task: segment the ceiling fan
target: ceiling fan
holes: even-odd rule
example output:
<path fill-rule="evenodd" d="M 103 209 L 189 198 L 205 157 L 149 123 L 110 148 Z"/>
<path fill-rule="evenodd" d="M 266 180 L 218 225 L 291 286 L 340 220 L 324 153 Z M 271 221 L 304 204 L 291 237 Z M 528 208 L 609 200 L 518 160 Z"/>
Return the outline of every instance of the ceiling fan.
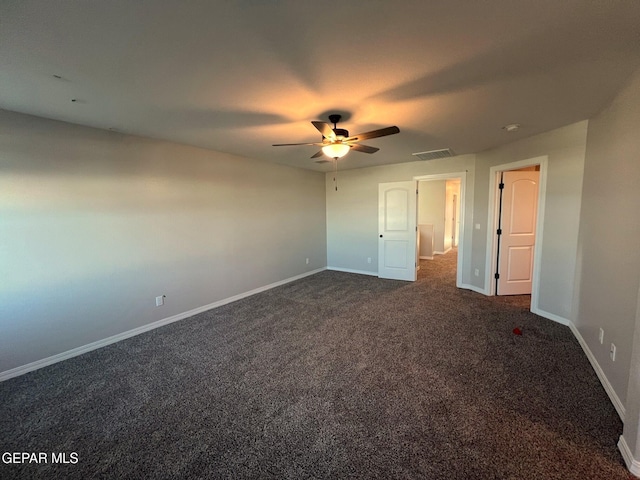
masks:
<path fill-rule="evenodd" d="M 376 138 L 399 133 L 400 131 L 397 126 L 393 126 L 349 136 L 349 132 L 345 129 L 337 128 L 337 123 L 341 120 L 341 115 L 337 114 L 329 115 L 329 121 L 334 124 L 333 129 L 329 124 L 319 121 L 313 121 L 311 122 L 322 135 L 322 141 L 311 143 L 275 144 L 272 146 L 284 146 L 313 145 L 322 147 L 322 149 L 310 158 L 318 158 L 324 154 L 334 159 L 340 158 L 347 154 L 351 149 L 361 152 L 371 154 L 377 152 L 379 148 L 369 146 L 358 143 L 362 140 Z"/>

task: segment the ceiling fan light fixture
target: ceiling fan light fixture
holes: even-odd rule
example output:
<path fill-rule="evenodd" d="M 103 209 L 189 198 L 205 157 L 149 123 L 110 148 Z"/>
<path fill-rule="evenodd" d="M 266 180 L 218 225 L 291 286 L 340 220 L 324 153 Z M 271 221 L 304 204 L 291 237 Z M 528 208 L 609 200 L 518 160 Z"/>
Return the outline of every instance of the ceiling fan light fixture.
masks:
<path fill-rule="evenodd" d="M 323 153 L 329 157 L 335 159 L 340 158 L 344 156 L 349 152 L 350 148 L 349 144 L 339 143 L 331 143 L 333 144 L 326 145 L 322 147 Z"/>
<path fill-rule="evenodd" d="M 294 146 L 303 145 L 320 146 L 322 149 L 310 157 L 314 159 L 325 155 L 330 158 L 336 160 L 344 156 L 352 149 L 358 152 L 370 154 L 377 152 L 379 148 L 361 144 L 360 141 L 370 139 L 401 133 L 397 125 L 358 134 L 354 136 L 350 136 L 348 130 L 337 127 L 337 123 L 342 117 L 337 114 L 333 114 L 328 117 L 334 123 L 334 127 L 322 121 L 311 121 L 312 125 L 317 129 L 322 136 L 321 142 L 299 143 L 275 144 L 272 146 Z"/>

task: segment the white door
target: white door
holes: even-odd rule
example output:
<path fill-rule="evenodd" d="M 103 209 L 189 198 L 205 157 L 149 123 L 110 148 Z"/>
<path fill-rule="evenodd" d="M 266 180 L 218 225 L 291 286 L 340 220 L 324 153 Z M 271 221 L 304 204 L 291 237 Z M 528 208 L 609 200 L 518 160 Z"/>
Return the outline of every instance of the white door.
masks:
<path fill-rule="evenodd" d="M 379 256 L 378 260 L 379 270 L 378 276 L 382 278 L 415 281 L 417 277 L 417 181 L 412 181 L 379 184 Z"/>
<path fill-rule="evenodd" d="M 503 176 L 502 204 L 500 228 L 502 232 L 499 241 L 497 295 L 508 295 L 531 294 L 533 270 L 533 256 L 535 241 L 539 183 L 539 171 L 504 171 Z"/>

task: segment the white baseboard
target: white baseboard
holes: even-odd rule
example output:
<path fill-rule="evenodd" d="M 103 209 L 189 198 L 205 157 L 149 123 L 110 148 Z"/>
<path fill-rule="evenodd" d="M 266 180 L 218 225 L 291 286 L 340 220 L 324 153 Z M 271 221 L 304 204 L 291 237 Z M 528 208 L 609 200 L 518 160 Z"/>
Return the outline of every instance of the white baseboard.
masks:
<path fill-rule="evenodd" d="M 348 269 L 344 268 L 328 266 L 326 269 L 328 270 L 348 273 L 352 273 L 365 275 L 374 276 L 378 277 L 378 272 L 365 271 L 352 269 Z"/>
<path fill-rule="evenodd" d="M 483 288 L 468 284 L 461 284 L 456 286 L 459 288 L 470 290 L 483 295 L 488 296 L 488 292 Z"/>
<path fill-rule="evenodd" d="M 419 259 L 429 260 L 433 260 L 434 258 L 434 256 L 419 256 Z"/>
<path fill-rule="evenodd" d="M 627 467 L 630 472 L 631 473 L 636 476 L 640 476 L 640 461 L 633 458 L 633 455 L 629 448 L 624 436 L 620 436 L 618 444 L 619 451 L 620 451 Z"/>
<path fill-rule="evenodd" d="M 0 373 L 0 382 L 63 361 L 117 342 L 163 326 L 195 315 L 200 313 L 262 292 L 326 270 L 326 268 L 320 268 L 261 287 L 206 305 L 163 319 L 94 342 L 21 366 Z"/>
<path fill-rule="evenodd" d="M 59 362 L 146 332 L 200 313 L 256 294 L 326 270 L 339 271 L 349 273 L 377 276 L 377 272 L 364 271 L 334 267 L 327 267 L 314 270 L 267 285 L 206 305 L 112 336 L 21 366 L 0 373 L 0 382 Z M 581 346 L 622 421 L 625 419 L 625 408 L 607 378 L 592 352 L 574 324 L 569 320 L 539 309 L 532 309 L 533 313 L 565 325 L 569 327 Z M 640 463 L 632 457 L 622 436 L 619 445 L 624 456 L 623 447 L 627 449 L 629 460 L 625 456 L 630 471 L 635 475 L 640 475 Z M 469 284 L 462 284 L 458 287 L 487 295 L 485 290 Z"/>
<path fill-rule="evenodd" d="M 447 253 L 453 249 L 449 248 L 443 251 L 434 251 L 433 253 L 436 255 L 443 255 Z"/>
<path fill-rule="evenodd" d="M 572 321 L 560 316 L 540 309 L 532 306 L 531 312 L 535 314 L 548 319 L 569 327 L 571 331 L 578 341 L 605 390 L 618 414 L 623 422 L 625 417 L 625 408 L 623 404 L 613 388 L 589 347 Z M 487 293 L 475 287 L 469 285 L 465 285 L 460 288 L 467 288 L 486 295 Z"/>
<path fill-rule="evenodd" d="M 571 324 L 570 320 L 552 313 L 545 311 L 531 305 L 531 312 L 535 314 L 551 320 L 566 326 L 568 326 Z"/>
<path fill-rule="evenodd" d="M 590 349 L 573 322 L 567 319 L 540 309 L 532 307 L 531 311 L 533 313 L 569 327 L 575 337 L 578 341 L 611 401 L 619 416 L 624 423 L 626 409 L 610 383 L 601 367 Z"/>
<path fill-rule="evenodd" d="M 623 423 L 624 423 L 626 410 L 624 405 L 616 393 L 590 349 L 573 322 L 569 321 L 568 325 L 574 335 L 578 341 L 586 355 L 617 412 Z"/>

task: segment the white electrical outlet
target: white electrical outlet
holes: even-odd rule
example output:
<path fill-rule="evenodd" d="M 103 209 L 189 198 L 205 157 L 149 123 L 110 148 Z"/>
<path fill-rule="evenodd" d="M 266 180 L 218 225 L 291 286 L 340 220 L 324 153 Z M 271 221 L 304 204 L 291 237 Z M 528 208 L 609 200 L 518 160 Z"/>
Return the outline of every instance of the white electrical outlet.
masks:
<path fill-rule="evenodd" d="M 616 353 L 616 346 L 612 343 L 611 342 L 610 352 L 610 356 L 612 361 L 615 361 Z"/>
<path fill-rule="evenodd" d="M 367 258 L 367 263 L 370 264 L 372 263 L 372 258 L 370 257 Z"/>
<path fill-rule="evenodd" d="M 478 230 L 480 230 L 481 226 L 479 223 L 476 223 L 475 225 L 475 229 Z"/>
<path fill-rule="evenodd" d="M 310 259 L 308 258 L 306 258 L 306 264 L 308 265 L 310 263 Z"/>
<path fill-rule="evenodd" d="M 604 336 L 604 331 L 601 327 L 599 330 L 599 340 L 600 344 L 603 344 Z"/>
<path fill-rule="evenodd" d="M 476 268 L 474 271 L 474 274 L 477 278 L 479 275 L 479 269 Z"/>
<path fill-rule="evenodd" d="M 160 306 L 164 305 L 164 301 L 165 295 L 160 295 L 162 296 L 157 296 L 155 300 L 156 300 L 156 306 Z"/>

